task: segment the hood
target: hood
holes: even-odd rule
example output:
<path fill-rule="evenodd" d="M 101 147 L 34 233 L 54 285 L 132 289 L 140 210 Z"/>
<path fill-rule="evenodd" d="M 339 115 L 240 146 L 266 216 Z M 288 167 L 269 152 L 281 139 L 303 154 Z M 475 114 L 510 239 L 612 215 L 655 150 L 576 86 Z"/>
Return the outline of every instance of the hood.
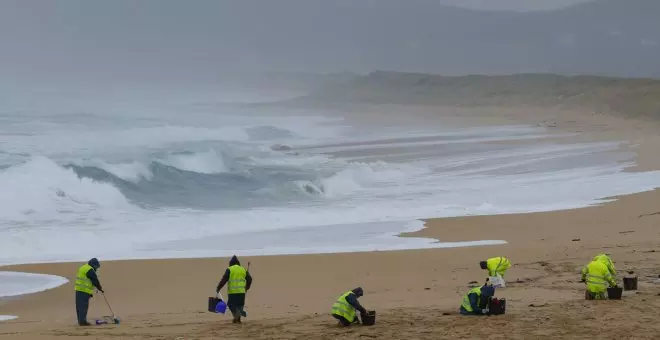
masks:
<path fill-rule="evenodd" d="M 481 295 L 485 297 L 490 297 L 494 296 L 495 292 L 495 287 L 491 286 L 483 286 L 481 289 Z"/>
<path fill-rule="evenodd" d="M 100 264 L 99 260 L 97 258 L 93 258 L 88 261 L 88 265 L 90 265 L 95 270 L 99 269 L 101 265 Z"/>
<path fill-rule="evenodd" d="M 229 266 L 238 265 L 240 265 L 240 263 L 236 255 L 232 256 L 232 257 L 229 262 Z"/>
<path fill-rule="evenodd" d="M 597 261 L 601 260 L 602 261 L 606 261 L 611 260 L 608 254 L 601 253 L 601 254 L 596 255 L 593 259 L 593 261 Z"/>
<path fill-rule="evenodd" d="M 351 291 L 358 297 L 360 297 L 364 295 L 364 292 L 362 288 L 360 287 L 356 288 Z"/>

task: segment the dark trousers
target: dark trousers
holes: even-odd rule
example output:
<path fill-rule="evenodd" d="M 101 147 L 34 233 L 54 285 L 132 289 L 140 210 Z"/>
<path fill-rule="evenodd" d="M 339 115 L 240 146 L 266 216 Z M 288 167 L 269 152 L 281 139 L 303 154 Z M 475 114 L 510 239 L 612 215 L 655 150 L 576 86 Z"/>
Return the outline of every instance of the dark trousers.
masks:
<path fill-rule="evenodd" d="M 342 316 L 333 314 L 333 317 L 339 320 L 340 324 L 343 326 L 348 326 L 352 323 L 347 320 L 347 319 Z"/>
<path fill-rule="evenodd" d="M 460 316 L 461 315 L 471 315 L 475 316 L 482 315 L 484 314 L 480 314 L 473 312 L 469 312 L 463 308 L 463 306 L 462 305 L 459 309 Z"/>
<path fill-rule="evenodd" d="M 75 291 L 75 300 L 77 317 L 79 325 L 84 325 L 88 324 L 87 320 L 87 316 L 89 305 L 89 301 L 92 295 L 78 291 Z"/>
<path fill-rule="evenodd" d="M 231 312 L 233 316 L 233 322 L 240 322 L 241 316 L 244 312 L 242 311 L 244 310 L 246 294 L 242 293 L 240 294 L 228 294 L 227 306 Z"/>

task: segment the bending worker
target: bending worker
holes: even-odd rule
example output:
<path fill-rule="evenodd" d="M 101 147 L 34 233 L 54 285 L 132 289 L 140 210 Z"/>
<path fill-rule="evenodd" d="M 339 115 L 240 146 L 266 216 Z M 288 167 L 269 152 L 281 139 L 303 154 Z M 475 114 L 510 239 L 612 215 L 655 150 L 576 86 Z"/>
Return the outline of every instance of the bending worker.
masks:
<path fill-rule="evenodd" d="M 606 264 L 597 256 L 586 266 L 582 270 L 582 281 L 586 283 L 587 292 L 585 293 L 592 299 L 601 300 L 606 298 L 606 292 L 608 287 L 616 287 L 617 285 Z"/>
<path fill-rule="evenodd" d="M 595 256 L 593 260 L 599 261 L 605 265 L 608 269 L 609 272 L 616 281 L 616 269 L 611 258 L 606 254 L 602 253 Z"/>
<path fill-rule="evenodd" d="M 360 305 L 358 298 L 363 296 L 364 293 L 362 288 L 358 287 L 341 295 L 332 306 L 332 316 L 338 320 L 341 325 L 348 326 L 354 323 L 358 323 L 360 322 L 356 314 L 356 310 L 360 311 L 361 314 L 366 314 L 367 312 L 365 308 Z"/>
<path fill-rule="evenodd" d="M 217 294 L 227 283 L 227 293 L 228 297 L 227 306 L 230 310 L 233 316 L 233 323 L 241 323 L 241 316 L 245 316 L 246 314 L 244 310 L 246 293 L 250 288 L 252 283 L 252 278 L 249 272 L 245 268 L 241 266 L 238 259 L 235 255 L 229 260 L 229 265 L 217 287 L 216 292 Z"/>
<path fill-rule="evenodd" d="M 488 313 L 487 304 L 489 298 L 494 296 L 495 292 L 495 288 L 492 286 L 485 285 L 480 287 L 476 287 L 470 290 L 463 298 L 462 303 L 459 309 L 459 313 L 462 315 L 483 315 Z"/>
<path fill-rule="evenodd" d="M 75 282 L 75 300 L 78 323 L 81 326 L 87 326 L 91 324 L 87 320 L 87 316 L 89 305 L 89 299 L 94 295 L 94 287 L 103 294 L 103 291 L 96 272 L 100 267 L 99 259 L 93 258 L 87 262 L 88 263 L 81 266 L 78 270 Z"/>
<path fill-rule="evenodd" d="M 487 270 L 490 276 L 497 276 L 498 273 L 503 279 L 506 271 L 511 266 L 511 262 L 508 258 L 500 256 L 501 257 L 496 257 L 490 258 L 485 261 L 480 261 L 480 265 L 481 269 Z"/>

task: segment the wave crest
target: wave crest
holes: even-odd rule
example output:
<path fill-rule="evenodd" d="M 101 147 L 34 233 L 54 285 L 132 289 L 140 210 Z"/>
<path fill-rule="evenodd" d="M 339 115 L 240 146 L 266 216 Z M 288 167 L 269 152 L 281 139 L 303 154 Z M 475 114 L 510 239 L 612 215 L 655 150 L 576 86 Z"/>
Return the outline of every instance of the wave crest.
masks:
<path fill-rule="evenodd" d="M 22 164 L 8 168 L 0 173 L 0 185 L 3 189 L 0 193 L 0 215 L 12 221 L 56 220 L 63 216 L 71 216 L 71 218 L 80 218 L 80 216 L 74 217 L 77 213 L 85 213 L 88 218 L 100 217 L 99 213 L 112 209 L 130 209 L 131 205 L 124 195 L 113 185 L 78 176 L 75 171 L 60 166 L 48 158 L 39 155 Z"/>

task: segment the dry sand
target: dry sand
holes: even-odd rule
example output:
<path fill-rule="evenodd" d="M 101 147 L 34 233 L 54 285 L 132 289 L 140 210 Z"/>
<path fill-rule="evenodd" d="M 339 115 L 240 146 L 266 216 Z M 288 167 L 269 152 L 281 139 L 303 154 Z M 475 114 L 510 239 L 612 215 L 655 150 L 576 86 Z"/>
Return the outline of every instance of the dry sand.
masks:
<path fill-rule="evenodd" d="M 660 316 L 660 284 L 654 283 L 660 272 L 660 190 L 622 197 L 614 202 L 582 209 L 544 213 L 435 219 L 427 221 L 428 228 L 408 236 L 437 238 L 443 241 L 458 241 L 480 239 L 506 239 L 510 244 L 468 248 L 342 254 L 240 258 L 245 265 L 250 260 L 254 283 L 247 300 L 248 317 L 243 325 L 232 325 L 229 317 L 206 312 L 206 299 L 211 295 L 227 264 L 227 258 L 204 259 L 102 262 L 101 279 L 115 311 L 123 320 L 121 325 L 82 328 L 75 325 L 72 283 L 46 292 L 32 295 L 0 305 L 0 314 L 20 315 L 18 320 L 0 323 L 0 339 L 60 339 L 64 338 L 127 339 L 422 339 L 488 338 L 499 339 L 580 339 L 588 337 L 601 339 L 660 338 L 660 326 L 656 322 Z M 500 119 L 522 122 L 553 120 L 557 130 L 586 129 L 587 138 L 622 138 L 639 142 L 640 161 L 644 169 L 659 169 L 655 150 L 659 147 L 655 126 L 618 118 L 580 116 L 576 119 L 566 112 L 549 117 L 543 115 L 529 116 L 529 109 L 516 118 L 515 112 Z M 495 294 L 508 300 L 507 315 L 492 317 L 460 317 L 457 313 L 461 298 L 469 289 L 471 281 L 483 282 L 486 274 L 478 268 L 478 261 L 497 255 L 508 256 L 514 264 L 507 274 L 508 286 Z M 619 301 L 585 301 L 578 270 L 595 255 L 603 251 L 611 253 L 619 271 L 634 270 L 640 278 L 639 291 Z M 361 302 L 368 308 L 377 310 L 377 326 L 339 328 L 328 314 L 331 305 L 338 295 L 359 285 L 366 290 Z M 22 265 L 2 269 L 54 274 L 72 278 L 80 263 Z M 101 297 L 92 300 L 90 318 L 109 315 Z"/>

